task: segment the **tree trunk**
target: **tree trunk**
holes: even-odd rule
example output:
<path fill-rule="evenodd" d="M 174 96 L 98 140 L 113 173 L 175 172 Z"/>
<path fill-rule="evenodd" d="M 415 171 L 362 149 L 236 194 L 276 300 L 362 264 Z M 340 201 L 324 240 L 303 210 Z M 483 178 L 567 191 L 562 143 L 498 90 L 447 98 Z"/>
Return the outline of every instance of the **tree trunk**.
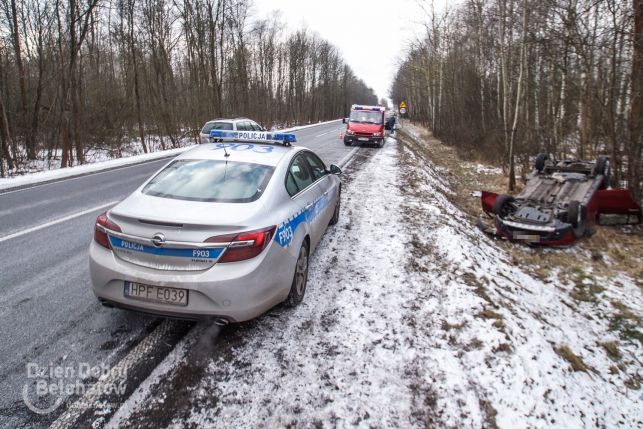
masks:
<path fill-rule="evenodd" d="M 22 57 L 22 50 L 20 32 L 18 24 L 18 14 L 15 0 L 11 0 L 12 26 L 13 27 L 14 49 L 18 71 L 18 77 L 20 92 L 22 125 L 26 131 L 27 128 L 28 118 L 28 107 L 26 86 L 24 65 Z M 25 133 L 25 144 L 27 151 L 27 158 L 31 160 L 36 159 L 36 151 L 30 133 Z"/>
<path fill-rule="evenodd" d="M 641 164 L 642 159 L 641 154 L 642 146 L 643 88 L 643 0 L 633 0 L 633 14 L 634 18 L 632 63 L 631 84 L 631 99 L 629 125 L 630 138 L 628 150 L 628 187 L 637 202 L 640 202 L 642 197 L 641 187 L 642 171 L 643 167 Z"/>
<path fill-rule="evenodd" d="M 129 43 L 133 66 L 133 74 L 135 98 L 136 111 L 139 135 L 144 153 L 148 153 L 148 148 L 145 139 L 145 134 L 141 111 L 141 106 L 139 88 L 139 82 L 137 58 L 134 40 L 134 13 L 136 0 L 130 0 L 129 7 L 129 14 L 128 18 L 129 24 Z"/>
<path fill-rule="evenodd" d="M 10 139 L 9 126 L 4 105 L 4 100 L 0 99 L 0 165 L 2 169 L 2 178 L 6 174 L 4 166 L 4 159 L 7 159 L 7 163 L 9 170 L 14 169 L 15 165 L 9 150 L 10 143 L 9 142 Z"/>
<path fill-rule="evenodd" d="M 522 100 L 522 92 L 523 80 L 526 58 L 526 44 L 528 20 L 528 5 L 526 1 L 523 5 L 523 18 L 522 39 L 520 55 L 519 75 L 517 85 L 514 116 L 509 147 L 509 190 L 511 191 L 515 190 L 516 179 L 515 178 L 515 170 L 514 149 L 520 111 L 520 107 Z"/>

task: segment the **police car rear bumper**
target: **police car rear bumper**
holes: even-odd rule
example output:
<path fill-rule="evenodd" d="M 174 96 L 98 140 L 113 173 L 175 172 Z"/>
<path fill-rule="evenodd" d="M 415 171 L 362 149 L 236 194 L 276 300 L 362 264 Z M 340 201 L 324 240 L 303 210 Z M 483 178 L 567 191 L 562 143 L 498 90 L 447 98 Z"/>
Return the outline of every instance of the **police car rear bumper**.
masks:
<path fill-rule="evenodd" d="M 179 272 L 159 270 L 136 265 L 120 259 L 112 251 L 92 242 L 90 246 L 90 274 L 94 293 L 101 302 L 107 305 L 165 317 L 195 320 L 223 318 L 231 322 L 241 322 L 255 318 L 287 298 L 293 278 L 295 262 L 282 253 L 287 251 L 273 242 L 262 254 L 249 260 L 231 263 L 215 264 L 212 268 L 202 271 Z M 144 301 L 125 297 L 124 292 L 125 281 L 148 285 L 184 289 L 188 290 L 188 304 L 183 306 Z M 276 265 L 283 268 L 275 269 Z"/>
<path fill-rule="evenodd" d="M 347 143 L 370 144 L 376 144 L 378 145 L 383 141 L 384 137 L 362 136 L 352 136 L 346 135 L 343 140 Z"/>

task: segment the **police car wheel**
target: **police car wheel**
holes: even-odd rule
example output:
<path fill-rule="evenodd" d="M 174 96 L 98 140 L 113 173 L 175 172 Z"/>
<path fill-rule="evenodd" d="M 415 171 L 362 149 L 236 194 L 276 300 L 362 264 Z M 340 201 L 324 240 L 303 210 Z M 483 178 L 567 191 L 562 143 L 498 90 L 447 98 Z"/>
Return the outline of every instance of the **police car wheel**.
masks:
<path fill-rule="evenodd" d="M 338 223 L 340 211 L 341 195 L 341 188 L 340 188 L 337 201 L 333 215 L 329 223 L 329 225 L 334 225 Z"/>
<path fill-rule="evenodd" d="M 287 298 L 286 303 L 288 306 L 293 307 L 297 305 L 303 301 L 307 283 L 308 269 L 308 242 L 304 241 L 300 249 L 298 258 L 296 263 L 294 276 L 290 292 Z"/>

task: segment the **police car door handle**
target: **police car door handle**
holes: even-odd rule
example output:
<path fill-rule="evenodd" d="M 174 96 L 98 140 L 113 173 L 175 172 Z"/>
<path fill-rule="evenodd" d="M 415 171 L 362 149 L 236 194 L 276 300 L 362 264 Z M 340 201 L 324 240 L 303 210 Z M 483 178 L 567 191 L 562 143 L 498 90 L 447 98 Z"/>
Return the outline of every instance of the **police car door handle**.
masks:
<path fill-rule="evenodd" d="M 312 207 L 313 205 L 313 203 L 310 203 L 306 205 L 305 208 L 306 209 L 308 209 Z"/>
<path fill-rule="evenodd" d="M 323 194 L 323 195 L 327 195 L 329 191 L 330 190 L 326 190 Z"/>

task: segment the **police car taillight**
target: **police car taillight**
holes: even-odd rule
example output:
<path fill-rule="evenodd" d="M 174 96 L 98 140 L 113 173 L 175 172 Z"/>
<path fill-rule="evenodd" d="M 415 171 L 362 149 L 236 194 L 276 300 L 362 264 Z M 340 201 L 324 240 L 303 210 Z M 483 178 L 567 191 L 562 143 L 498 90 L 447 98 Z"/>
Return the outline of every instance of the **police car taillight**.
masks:
<path fill-rule="evenodd" d="M 230 243 L 218 261 L 219 263 L 234 262 L 250 259 L 257 256 L 267 247 L 274 235 L 277 226 L 272 226 L 266 228 L 235 234 L 231 234 L 220 236 L 211 237 L 204 241 L 212 243 Z"/>
<path fill-rule="evenodd" d="M 107 216 L 107 212 L 104 212 L 97 217 L 94 230 L 94 239 L 97 243 L 106 248 L 111 248 L 107 234 L 107 230 L 118 232 L 122 232 L 120 227 L 110 220 L 109 220 Z"/>

